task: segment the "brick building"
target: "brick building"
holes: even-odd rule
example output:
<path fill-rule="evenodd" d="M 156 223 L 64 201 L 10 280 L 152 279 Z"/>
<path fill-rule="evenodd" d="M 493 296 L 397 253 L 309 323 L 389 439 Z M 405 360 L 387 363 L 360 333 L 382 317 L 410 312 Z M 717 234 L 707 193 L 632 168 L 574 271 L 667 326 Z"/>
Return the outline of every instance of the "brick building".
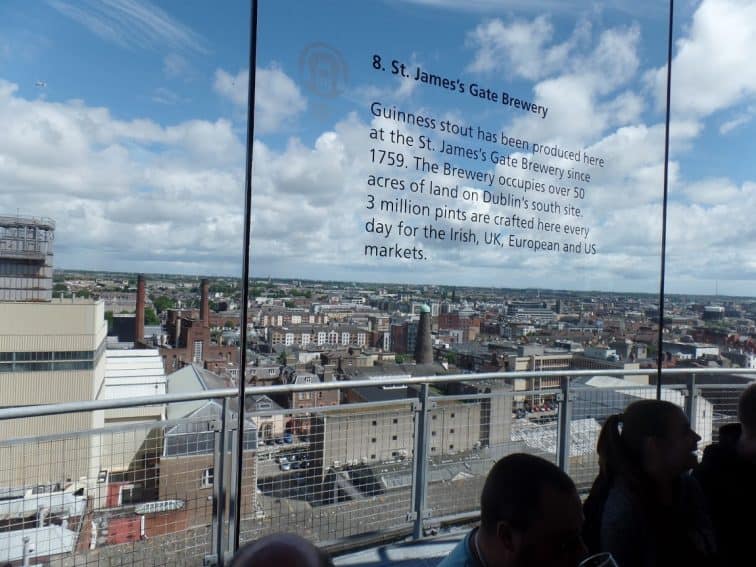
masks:
<path fill-rule="evenodd" d="M 369 332 L 365 329 L 359 327 L 342 325 L 334 326 L 294 325 L 287 327 L 268 327 L 267 332 L 268 341 L 271 345 L 296 346 L 304 347 L 308 345 L 315 345 L 319 346 L 328 345 L 334 346 L 339 345 L 346 346 L 355 345 L 360 347 L 367 346 Z"/>
<path fill-rule="evenodd" d="M 239 350 L 237 346 L 215 344 L 211 339 L 208 293 L 209 285 L 208 280 L 203 279 L 201 283 L 201 304 L 199 312 L 199 318 L 195 318 L 193 310 L 169 310 L 165 326 L 168 337 L 166 345 L 160 347 L 160 354 L 163 359 L 165 369 L 167 373 L 177 370 L 189 364 L 196 363 L 207 366 L 209 361 L 214 363 L 214 368 L 220 369 L 219 363 L 231 363 L 238 364 L 239 358 Z M 144 294 L 143 289 L 137 294 Z M 137 300 L 139 305 L 141 295 Z"/>

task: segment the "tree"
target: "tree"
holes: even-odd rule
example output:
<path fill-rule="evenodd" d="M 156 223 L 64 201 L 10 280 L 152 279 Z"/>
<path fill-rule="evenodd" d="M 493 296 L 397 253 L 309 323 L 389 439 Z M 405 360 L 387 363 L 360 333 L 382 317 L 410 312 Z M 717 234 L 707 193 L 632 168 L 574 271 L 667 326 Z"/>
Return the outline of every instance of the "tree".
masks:
<path fill-rule="evenodd" d="M 108 329 L 109 333 L 112 330 L 113 326 L 113 311 L 108 310 L 107 312 L 106 310 L 104 315 L 106 320 L 108 324 Z"/>
<path fill-rule="evenodd" d="M 235 325 L 233 321 L 229 320 L 226 320 L 223 327 L 229 329 L 234 328 Z"/>
<path fill-rule="evenodd" d="M 283 350 L 280 354 L 278 358 L 279 362 L 283 365 L 286 365 L 287 363 L 287 354 L 285 350 Z"/>
<path fill-rule="evenodd" d="M 153 299 L 153 304 L 158 313 L 160 313 L 168 309 L 171 309 L 175 307 L 175 300 L 164 295 Z"/>
<path fill-rule="evenodd" d="M 398 353 L 395 357 L 395 361 L 397 364 L 401 364 L 405 362 L 405 358 L 403 355 L 399 354 Z"/>
<path fill-rule="evenodd" d="M 160 324 L 160 320 L 156 314 L 154 309 L 150 307 L 146 307 L 144 310 L 144 319 L 146 325 L 156 325 Z"/>

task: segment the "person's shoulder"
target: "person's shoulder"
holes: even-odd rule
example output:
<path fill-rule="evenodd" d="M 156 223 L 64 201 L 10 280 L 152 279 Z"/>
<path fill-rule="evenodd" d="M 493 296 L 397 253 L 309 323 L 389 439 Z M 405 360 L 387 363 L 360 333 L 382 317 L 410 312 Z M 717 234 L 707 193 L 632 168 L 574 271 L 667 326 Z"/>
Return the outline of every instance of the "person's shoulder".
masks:
<path fill-rule="evenodd" d="M 709 490 L 709 485 L 717 485 L 722 481 L 718 478 L 728 473 L 739 461 L 735 444 L 728 438 L 712 444 L 705 448 L 701 462 L 693 471 L 693 476 Z"/>
<path fill-rule="evenodd" d="M 469 539 L 472 532 L 468 532 L 465 536 L 437 566 L 438 567 L 477 567 L 477 563 L 473 557 L 469 550 Z"/>
<path fill-rule="evenodd" d="M 604 506 L 603 513 L 602 524 L 625 523 L 628 517 L 639 514 L 639 507 L 637 499 L 625 484 L 621 482 L 617 482 L 610 489 Z"/>
<path fill-rule="evenodd" d="M 700 481 L 692 474 L 684 474 L 681 479 L 682 485 L 683 495 L 689 498 L 694 498 L 692 499 L 703 501 L 704 497 L 704 493 Z"/>

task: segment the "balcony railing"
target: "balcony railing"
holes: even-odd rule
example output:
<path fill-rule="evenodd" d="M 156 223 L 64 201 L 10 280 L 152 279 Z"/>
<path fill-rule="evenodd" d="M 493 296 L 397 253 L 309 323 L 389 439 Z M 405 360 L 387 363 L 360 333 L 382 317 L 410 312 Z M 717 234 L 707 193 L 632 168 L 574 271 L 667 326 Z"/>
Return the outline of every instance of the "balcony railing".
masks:
<path fill-rule="evenodd" d="M 633 377 L 655 375 L 656 370 L 518 372 L 387 379 L 249 388 L 245 424 L 237 423 L 238 391 L 230 389 L 175 395 L 0 409 L 0 426 L 6 438 L 0 442 L 0 561 L 50 562 L 57 565 L 139 564 L 224 564 L 232 554 L 237 532 L 242 543 L 273 532 L 296 532 L 336 553 L 358 546 L 405 538 L 420 539 L 446 525 L 476 520 L 481 486 L 492 463 L 508 453 L 525 451 L 551 459 L 572 476 L 581 492 L 587 491 L 597 472 L 595 444 L 603 420 L 638 398 L 656 398 L 656 386 L 634 384 Z M 716 440 L 719 426 L 736 420 L 737 399 L 746 384 L 732 384 L 734 374 L 756 379 L 756 370 L 736 369 L 665 369 L 661 396 L 683 407 L 702 438 L 702 447 Z M 260 403 L 259 395 L 308 394 L 346 388 L 374 388 L 385 400 L 281 410 Z M 85 416 L 102 426 L 44 436 L 24 437 L 24 424 L 59 419 L 62 429 L 72 416 Z M 168 420 L 144 422 L 145 411 L 160 414 L 165 407 Z M 241 460 L 236 450 L 241 433 L 245 435 Z M 237 475 L 242 475 L 240 494 L 235 491 Z"/>

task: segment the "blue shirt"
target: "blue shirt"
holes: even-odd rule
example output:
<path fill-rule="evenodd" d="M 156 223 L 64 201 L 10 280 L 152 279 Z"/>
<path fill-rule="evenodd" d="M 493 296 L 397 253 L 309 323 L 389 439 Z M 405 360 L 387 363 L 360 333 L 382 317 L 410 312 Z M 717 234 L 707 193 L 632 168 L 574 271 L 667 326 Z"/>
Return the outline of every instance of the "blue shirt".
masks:
<path fill-rule="evenodd" d="M 477 559 L 471 552 L 471 538 L 478 528 L 473 528 L 465 537 L 461 542 L 457 544 L 450 554 L 439 563 L 436 567 L 483 567 Z"/>

